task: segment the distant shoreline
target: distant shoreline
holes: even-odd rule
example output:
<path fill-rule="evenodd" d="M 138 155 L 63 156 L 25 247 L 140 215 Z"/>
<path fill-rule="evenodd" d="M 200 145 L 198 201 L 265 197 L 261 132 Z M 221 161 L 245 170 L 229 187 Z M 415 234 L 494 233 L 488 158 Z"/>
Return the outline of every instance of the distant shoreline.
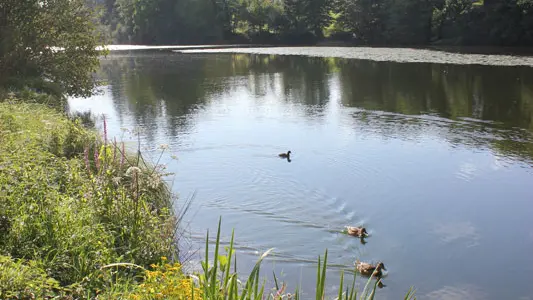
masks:
<path fill-rule="evenodd" d="M 207 49 L 220 49 L 241 48 L 262 47 L 260 48 L 271 47 L 280 47 L 275 45 L 251 44 L 222 44 L 218 45 L 214 44 L 212 45 L 106 45 L 105 48 L 110 51 L 122 51 L 145 50 L 184 50 Z M 97 50 L 103 50 L 103 47 L 98 47 Z"/>
<path fill-rule="evenodd" d="M 513 67 L 520 66 L 533 67 L 533 53 L 524 56 L 524 52 L 516 54 L 510 52 L 511 48 L 500 48 L 501 52 L 497 53 L 498 48 L 431 47 L 406 48 L 396 47 L 336 46 L 290 46 L 256 45 L 247 44 L 241 45 L 179 45 L 173 46 L 113 45 L 105 46 L 112 52 L 150 50 L 163 50 L 186 54 L 209 54 L 230 53 L 276 55 L 291 55 L 315 57 L 330 57 L 387 62 L 410 63 L 428 63 L 458 65 L 471 65 L 504 66 Z M 480 51 L 472 51 L 476 49 Z"/>
<path fill-rule="evenodd" d="M 325 41 L 312 45 L 295 45 L 273 44 L 216 44 L 194 45 L 142 45 L 126 44 L 106 45 L 107 50 L 112 51 L 154 50 L 179 50 L 224 49 L 247 48 L 289 48 L 308 47 L 312 48 L 333 47 L 350 48 L 403 49 L 409 49 L 430 50 L 466 54 L 504 55 L 533 56 L 533 47 L 506 47 L 484 46 L 452 46 L 440 45 L 406 46 L 382 45 L 362 45 L 339 41 Z M 98 47 L 97 50 L 102 50 L 102 47 Z"/>

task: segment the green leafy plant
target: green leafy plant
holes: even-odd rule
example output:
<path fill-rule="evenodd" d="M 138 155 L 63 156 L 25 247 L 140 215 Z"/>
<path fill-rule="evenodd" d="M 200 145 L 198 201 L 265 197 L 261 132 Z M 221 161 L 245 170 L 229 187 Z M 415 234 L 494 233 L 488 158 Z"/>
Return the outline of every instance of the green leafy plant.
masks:
<path fill-rule="evenodd" d="M 13 259 L 8 256 L 0 256 L 0 299 L 6 299 L 37 298 L 42 299 L 46 297 L 52 297 L 57 295 L 60 288 L 59 283 L 55 280 L 47 275 L 42 265 L 34 261 L 27 261 L 20 259 Z"/>

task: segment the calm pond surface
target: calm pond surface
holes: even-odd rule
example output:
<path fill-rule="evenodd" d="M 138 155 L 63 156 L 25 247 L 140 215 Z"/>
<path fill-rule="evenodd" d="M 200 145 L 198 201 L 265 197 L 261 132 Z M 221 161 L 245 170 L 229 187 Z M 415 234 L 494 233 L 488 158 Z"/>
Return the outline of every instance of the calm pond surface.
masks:
<path fill-rule="evenodd" d="M 235 227 L 238 260 L 243 274 L 249 271 L 260 253 L 272 247 L 277 248 L 265 264 L 264 274 L 270 278 L 273 270 L 293 288 L 299 284 L 308 297 L 314 291 L 317 256 L 329 250 L 329 289 L 335 289 L 341 269 L 352 269 L 354 260 L 383 261 L 389 271 L 377 296 L 380 300 L 402 298 L 410 286 L 416 286 L 419 299 L 533 299 L 533 184 L 533 67 L 520 67 L 384 62 L 338 58 L 220 53 L 174 53 L 170 51 L 114 52 L 103 60 L 98 77 L 106 82 L 101 94 L 88 99 L 70 99 L 71 109 L 107 115 L 109 135 L 128 141 L 135 148 L 135 138 L 120 128 L 141 128 L 141 144 L 147 156 L 158 159 L 160 143 L 170 145 L 161 160 L 175 175 L 171 177 L 173 189 L 184 200 L 196 191 L 196 197 L 188 214 L 190 249 L 201 251 L 206 229 L 215 232 L 219 216 L 223 218 L 223 238 L 226 243 Z M 365 225 L 371 234 L 365 244 L 339 232 L 347 225 Z M 291 162 L 278 158 L 277 154 L 289 150 L 293 153 Z"/>

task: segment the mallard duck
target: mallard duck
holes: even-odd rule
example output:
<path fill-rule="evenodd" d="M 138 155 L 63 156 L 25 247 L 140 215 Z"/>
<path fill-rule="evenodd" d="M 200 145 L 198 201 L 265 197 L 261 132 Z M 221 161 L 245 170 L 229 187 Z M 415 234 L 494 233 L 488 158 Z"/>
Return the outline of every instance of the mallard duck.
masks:
<path fill-rule="evenodd" d="M 382 275 L 382 270 L 387 270 L 382 262 L 380 262 L 376 265 L 373 265 L 369 263 L 360 262 L 358 259 L 355 264 L 356 266 L 357 271 L 362 275 L 366 276 L 370 276 L 381 277 Z"/>
<path fill-rule="evenodd" d="M 365 227 L 356 227 L 348 226 L 346 227 L 347 231 L 347 234 L 352 236 L 359 237 L 364 237 L 368 236 L 368 232 L 367 232 Z"/>
<path fill-rule="evenodd" d="M 290 158 L 291 151 L 290 150 L 286 153 L 282 153 L 278 155 L 280 158 Z"/>

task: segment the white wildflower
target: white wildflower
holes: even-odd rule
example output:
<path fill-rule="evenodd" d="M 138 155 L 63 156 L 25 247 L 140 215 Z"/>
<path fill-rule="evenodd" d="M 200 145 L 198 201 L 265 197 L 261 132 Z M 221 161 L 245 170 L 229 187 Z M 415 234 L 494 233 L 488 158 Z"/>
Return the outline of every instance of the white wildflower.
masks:
<path fill-rule="evenodd" d="M 161 183 L 161 176 L 155 173 L 148 178 L 147 183 L 150 188 L 156 189 Z"/>
<path fill-rule="evenodd" d="M 117 186 L 119 185 L 122 179 L 122 177 L 113 177 L 112 179 L 113 183 Z"/>
<path fill-rule="evenodd" d="M 131 177 L 134 175 L 139 174 L 143 173 L 142 172 L 140 168 L 133 166 L 132 166 L 128 168 L 126 172 L 126 176 Z"/>

